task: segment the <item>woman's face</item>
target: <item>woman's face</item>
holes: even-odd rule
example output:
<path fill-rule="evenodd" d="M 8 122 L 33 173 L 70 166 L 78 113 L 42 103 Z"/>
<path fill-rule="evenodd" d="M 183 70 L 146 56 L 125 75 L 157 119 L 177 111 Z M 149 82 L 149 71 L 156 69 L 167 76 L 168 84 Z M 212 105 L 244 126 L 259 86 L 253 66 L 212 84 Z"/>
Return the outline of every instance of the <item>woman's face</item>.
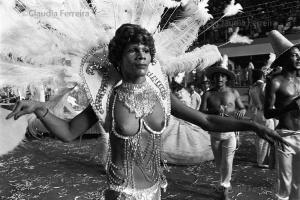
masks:
<path fill-rule="evenodd" d="M 139 43 L 140 44 L 130 44 L 124 49 L 123 53 L 120 67 L 123 78 L 125 81 L 135 83 L 140 83 L 144 81 L 147 73 L 149 64 L 150 64 L 151 60 L 150 50 L 149 47 Z"/>

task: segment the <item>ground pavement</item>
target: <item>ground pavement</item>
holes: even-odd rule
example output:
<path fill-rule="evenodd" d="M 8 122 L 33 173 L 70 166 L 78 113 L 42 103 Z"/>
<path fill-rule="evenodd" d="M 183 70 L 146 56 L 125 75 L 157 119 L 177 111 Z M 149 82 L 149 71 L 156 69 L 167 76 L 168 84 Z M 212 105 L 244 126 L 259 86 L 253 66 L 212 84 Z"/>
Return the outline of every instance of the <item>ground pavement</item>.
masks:
<path fill-rule="evenodd" d="M 65 143 L 49 138 L 27 141 L 11 153 L 0 158 L 0 199 L 6 200 L 13 199 L 19 200 L 23 199 L 54 200 L 58 199 L 73 200 L 98 199 L 102 190 L 105 186 L 105 173 L 99 165 L 99 147 L 100 143 L 98 139 L 84 139 L 80 142 L 79 140 L 69 143 Z M 232 199 L 239 200 L 269 200 L 274 199 L 273 193 L 274 191 L 275 171 L 273 170 L 254 168 L 256 156 L 254 146 L 254 133 L 241 134 L 241 139 L 242 145 L 237 152 L 234 164 L 234 169 L 232 181 L 233 188 L 231 192 Z M 162 193 L 162 199 L 167 200 L 181 200 L 185 199 L 196 200 L 215 200 L 219 198 L 215 195 L 215 186 L 218 182 L 219 176 L 215 169 L 212 161 L 210 161 L 191 166 L 170 166 L 170 171 L 166 174 L 168 181 L 168 187 L 167 191 Z"/>

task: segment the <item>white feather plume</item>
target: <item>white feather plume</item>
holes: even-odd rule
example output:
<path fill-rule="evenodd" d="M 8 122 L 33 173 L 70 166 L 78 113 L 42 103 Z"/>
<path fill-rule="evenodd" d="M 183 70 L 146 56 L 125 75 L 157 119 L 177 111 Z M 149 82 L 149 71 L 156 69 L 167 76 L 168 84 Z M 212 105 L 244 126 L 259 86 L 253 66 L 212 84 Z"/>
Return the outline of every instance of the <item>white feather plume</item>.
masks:
<path fill-rule="evenodd" d="M 0 35 L 1 53 L 6 54 L 13 52 L 16 57 L 29 60 L 34 63 L 41 64 L 51 64 L 57 60 L 74 55 L 81 57 L 86 53 L 88 49 L 95 45 L 95 42 L 100 41 L 109 41 L 106 36 L 104 29 L 96 21 L 89 9 L 85 7 L 82 7 L 81 11 L 89 15 L 89 17 L 68 17 L 63 14 L 59 14 L 61 9 L 65 13 L 71 13 L 79 12 L 79 8 L 74 7 L 79 0 L 70 2 L 67 0 L 62 4 L 56 5 L 59 3 L 51 4 L 47 4 L 47 6 L 53 5 L 53 7 L 49 9 L 51 16 L 45 16 L 41 14 L 46 11 L 41 2 L 33 5 L 33 1 L 27 1 L 31 3 L 23 13 L 17 13 L 13 7 L 1 7 L 4 16 L 10 16 L 7 23 L 11 24 L 4 29 L 1 29 Z"/>
<path fill-rule="evenodd" d="M 19 83 L 19 85 L 43 83 L 43 80 L 48 80 L 48 77 L 63 77 L 64 81 L 69 77 L 73 77 L 78 71 L 80 60 L 90 47 L 94 46 L 99 41 L 107 44 L 114 33 L 115 28 L 123 23 L 135 23 L 143 25 L 151 29 L 156 29 L 163 11 L 166 6 L 170 6 L 170 0 L 152 0 L 146 1 L 132 0 L 92 1 L 93 5 L 98 9 L 95 15 L 90 8 L 80 0 L 64 0 L 58 1 L 50 0 L 40 1 L 24 0 L 26 7 L 27 15 L 15 11 L 11 4 L 6 3 L 5 6 L 0 6 L 4 16 L 9 16 L 8 22 L 5 27 L 0 33 L 1 55 L 6 56 L 13 52 L 12 57 L 22 59 L 24 63 L 14 63 L 3 59 L 0 67 L 5 68 L 1 73 L 1 84 L 7 83 L 8 84 Z M 177 56 L 183 55 L 187 49 L 197 37 L 199 27 L 205 24 L 212 16 L 208 13 L 207 4 L 208 0 L 203 0 L 196 5 L 194 1 L 190 1 L 185 5 L 183 14 L 181 19 L 177 21 L 167 29 L 154 35 L 156 43 L 157 55 L 163 62 L 168 63 L 168 59 L 172 59 Z M 66 59 L 71 61 L 72 70 L 74 71 L 73 75 L 62 76 L 66 71 L 66 66 L 58 67 Z M 87 16 L 77 17 L 67 17 L 60 13 L 58 9 L 62 10 L 66 13 L 73 13 L 80 10 L 88 15 Z M 55 16 L 29 15 L 28 12 L 43 12 L 48 9 L 53 13 L 58 13 Z M 15 83 L 16 79 L 20 80 Z"/>
<path fill-rule="evenodd" d="M 266 64 L 266 66 L 265 64 L 262 68 L 262 70 L 266 76 L 268 74 L 273 70 L 271 67 L 272 63 L 275 61 L 276 57 L 277 56 L 273 53 L 270 53 L 269 56 L 269 58 Z"/>
<path fill-rule="evenodd" d="M 174 56 L 178 56 L 183 54 L 198 36 L 198 31 L 200 27 L 206 24 L 208 20 L 213 17 L 208 12 L 207 5 L 208 7 L 207 0 L 199 2 L 197 6 L 193 1 L 189 1 L 184 8 L 184 13 L 181 18 L 175 22 L 170 24 L 168 28 L 154 35 L 155 42 L 157 53 L 163 55 L 162 59 Z"/>
<path fill-rule="evenodd" d="M 182 1 L 181 2 L 177 2 L 172 0 L 165 0 L 164 2 L 164 6 L 168 8 L 172 8 L 179 7 Z"/>
<path fill-rule="evenodd" d="M 238 4 L 235 4 L 235 0 L 231 0 L 230 4 L 228 4 L 224 10 L 223 14 L 224 12 L 224 15 L 222 16 L 226 17 L 235 15 L 240 12 L 242 12 L 243 8 L 242 8 L 241 4 L 237 3 Z"/>
<path fill-rule="evenodd" d="M 100 1 L 95 0 L 91 2 L 96 8 L 96 18 L 106 27 L 106 31 L 109 32 L 110 37 L 112 37 L 117 29 L 124 23 L 129 23 L 138 24 L 147 29 L 150 33 L 154 33 L 160 21 L 160 17 L 164 11 L 165 7 L 171 7 L 178 6 L 179 2 L 173 2 L 169 0 L 154 0 L 150 1 L 132 0 L 122 0 Z"/>
<path fill-rule="evenodd" d="M 227 54 L 224 54 L 222 58 L 221 66 L 226 69 L 228 68 L 228 58 Z"/>
<path fill-rule="evenodd" d="M 182 83 L 185 76 L 185 72 L 180 72 L 174 77 L 174 81 L 179 84 L 181 84 Z"/>
<path fill-rule="evenodd" d="M 234 32 L 230 37 L 229 39 L 229 43 L 237 43 L 246 44 L 250 44 L 254 41 L 253 40 L 246 36 L 242 36 L 238 34 L 239 28 L 240 27 L 237 27 Z"/>
<path fill-rule="evenodd" d="M 277 56 L 273 53 L 270 53 L 269 56 L 269 60 L 268 58 L 267 64 L 270 65 L 275 61 L 276 57 Z"/>
<path fill-rule="evenodd" d="M 177 7 L 179 2 L 173 3 L 169 0 L 96 0 L 92 0 L 92 9 L 85 0 L 21 0 L 24 4 L 25 11 L 20 13 L 15 10 L 15 0 L 5 1 L 0 0 L 0 15 L 2 22 L 0 29 L 0 86 L 11 85 L 22 88 L 28 85 L 54 84 L 61 86 L 62 92 L 59 97 L 64 96 L 72 87 L 81 81 L 79 75 L 80 60 L 91 47 L 98 46 L 99 43 L 107 45 L 118 27 L 124 23 L 136 23 L 153 33 L 157 30 L 161 15 L 166 7 Z M 170 75 L 185 71 L 190 71 L 197 67 L 202 69 L 213 64 L 222 57 L 216 46 L 206 45 L 191 52 L 185 53 L 188 48 L 197 37 L 199 28 L 207 23 L 212 17 L 208 12 L 208 0 L 204 0 L 196 4 L 191 0 L 181 3 L 184 7 L 183 15 L 168 28 L 154 35 L 157 51 L 157 59 L 165 65 L 164 70 Z M 16 140 L 7 139 L 15 142 L 4 151 L 0 144 L 0 155 L 9 151 L 21 141 L 24 136 L 23 130 L 16 130 L 22 135 L 18 136 L 13 134 Z M 5 123 L 7 131 L 11 126 L 23 128 L 26 126 L 27 121 L 23 117 L 24 121 L 20 121 L 20 125 L 8 123 L 4 119 L 0 119 L 0 123 Z M 0 142 L 8 140 L 1 139 L 7 135 L 0 134 Z M 65 59 L 69 61 L 70 66 L 64 64 Z M 42 14 L 49 12 L 51 16 Z M 76 13 L 82 15 L 77 18 Z"/>
<path fill-rule="evenodd" d="M 46 84 L 55 86 L 59 85 L 63 85 L 66 87 L 74 87 L 76 84 L 81 82 L 79 75 L 79 67 L 77 71 L 71 67 L 60 65 L 51 65 L 40 67 L 35 66 L 28 64 L 17 62 L 19 63 L 12 63 L 0 61 L 1 70 L 0 77 L 0 86 L 13 86 L 18 88 L 22 88 L 28 85 L 42 85 Z"/>
<path fill-rule="evenodd" d="M 180 72 L 189 72 L 196 68 L 200 70 L 204 70 L 206 67 L 210 66 L 219 61 L 223 58 L 222 57 L 218 49 L 215 45 L 205 45 L 200 48 L 195 48 L 192 52 L 186 53 L 177 57 L 170 58 L 166 63 L 161 63 L 164 68 L 164 70 L 168 75 L 173 76 Z"/>

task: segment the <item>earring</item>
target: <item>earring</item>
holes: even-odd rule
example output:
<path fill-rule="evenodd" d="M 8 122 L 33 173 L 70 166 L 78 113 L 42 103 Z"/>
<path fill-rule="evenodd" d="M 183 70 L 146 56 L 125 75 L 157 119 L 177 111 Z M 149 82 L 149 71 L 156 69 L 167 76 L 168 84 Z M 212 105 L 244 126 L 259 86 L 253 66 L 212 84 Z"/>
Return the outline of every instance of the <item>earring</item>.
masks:
<path fill-rule="evenodd" d="M 158 62 L 157 61 L 154 57 L 151 62 L 152 65 L 154 65 Z"/>

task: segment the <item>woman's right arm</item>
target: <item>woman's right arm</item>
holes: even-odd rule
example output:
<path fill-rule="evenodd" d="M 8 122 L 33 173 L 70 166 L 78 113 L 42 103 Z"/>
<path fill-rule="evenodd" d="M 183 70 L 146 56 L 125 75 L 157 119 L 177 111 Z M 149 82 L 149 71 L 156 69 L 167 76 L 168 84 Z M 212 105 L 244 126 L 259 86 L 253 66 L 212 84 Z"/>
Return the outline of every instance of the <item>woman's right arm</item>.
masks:
<path fill-rule="evenodd" d="M 75 139 L 82 134 L 98 121 L 97 117 L 93 110 L 90 104 L 86 109 L 69 121 L 61 119 L 50 113 L 50 111 L 46 108 L 44 103 L 36 101 L 18 101 L 12 111 L 6 118 L 7 119 L 14 117 L 15 120 L 24 115 L 34 113 L 42 122 L 48 130 L 56 136 L 63 141 L 67 142 L 71 141 Z"/>

